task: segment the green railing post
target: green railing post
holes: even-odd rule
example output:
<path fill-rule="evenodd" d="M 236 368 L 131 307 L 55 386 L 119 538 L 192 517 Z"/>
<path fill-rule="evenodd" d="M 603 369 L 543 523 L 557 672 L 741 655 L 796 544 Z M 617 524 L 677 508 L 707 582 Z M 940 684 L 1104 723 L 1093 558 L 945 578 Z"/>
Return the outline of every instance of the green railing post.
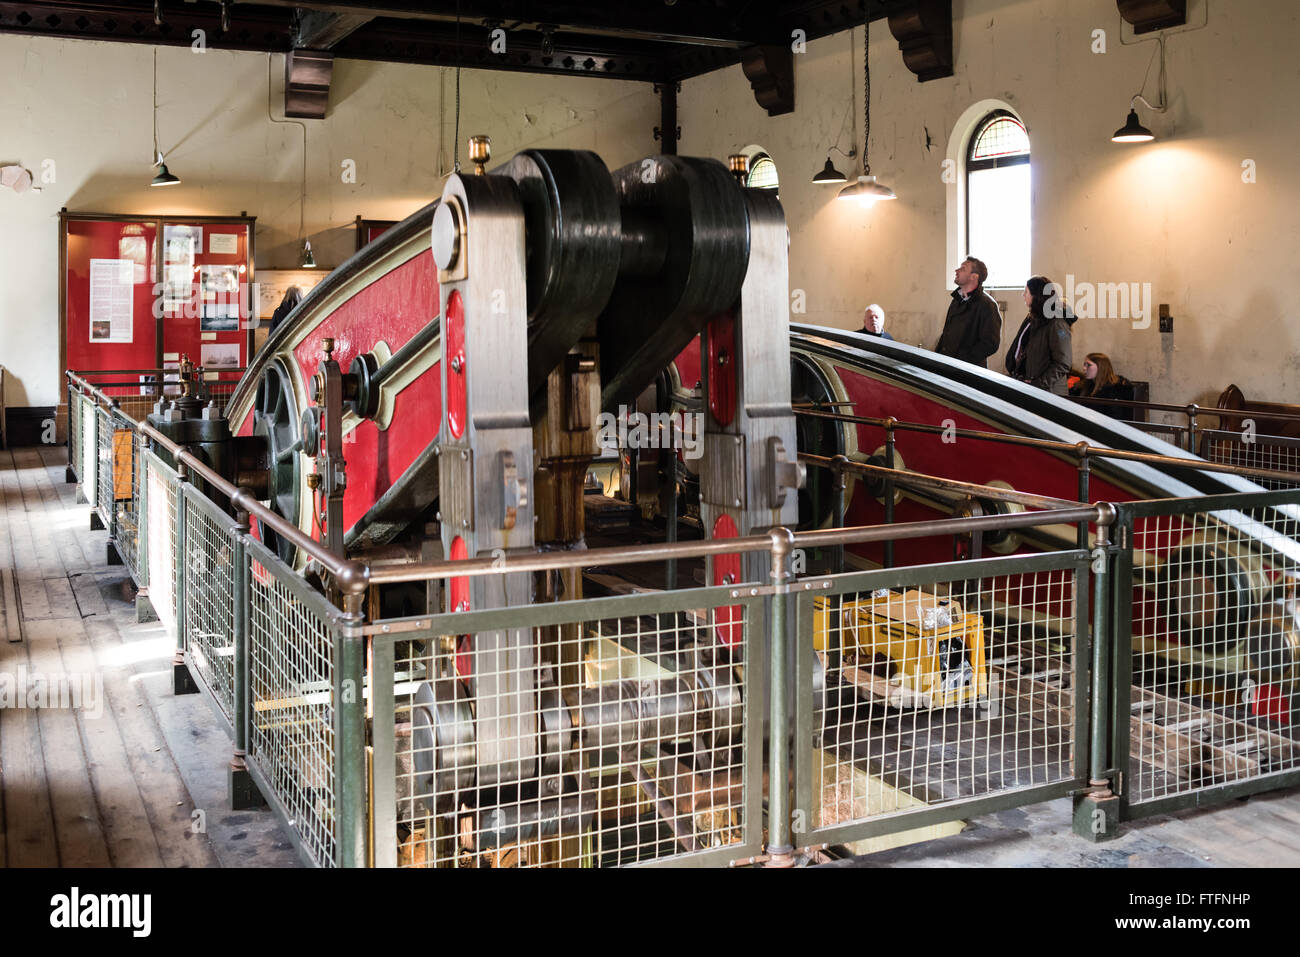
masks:
<path fill-rule="evenodd" d="M 1108 573 L 1111 557 L 1109 553 L 1110 531 L 1117 515 L 1113 506 L 1102 502 L 1096 526 L 1096 547 L 1092 553 L 1092 613 L 1090 655 L 1091 685 L 1089 775 L 1087 791 L 1075 797 L 1073 826 L 1075 833 L 1094 841 L 1108 840 L 1118 836 L 1119 798 L 1112 789 L 1111 768 L 1108 762 L 1110 752 L 1112 711 L 1110 617 L 1111 577 Z"/>
<path fill-rule="evenodd" d="M 1110 683 L 1112 687 L 1110 721 L 1110 757 L 1117 774 L 1120 816 L 1124 815 L 1131 798 L 1131 786 L 1124 784 L 1128 773 L 1132 736 L 1130 727 L 1133 656 L 1132 626 L 1134 597 L 1133 584 L 1133 556 L 1136 543 L 1132 505 L 1123 503 L 1116 506 L 1116 519 L 1110 530 L 1112 540 L 1118 545 L 1110 575 L 1109 616 L 1111 651 Z"/>
<path fill-rule="evenodd" d="M 66 442 L 68 457 L 68 464 L 65 474 L 65 483 L 71 483 L 74 479 L 76 466 L 75 457 L 76 451 L 74 447 L 72 426 L 75 410 L 73 404 L 73 387 L 70 377 L 66 381 L 67 407 Z"/>
<path fill-rule="evenodd" d="M 366 782 L 365 711 L 363 690 L 365 636 L 346 633 L 364 623 L 362 604 L 367 586 L 368 568 L 359 562 L 349 562 L 338 582 L 344 593 L 343 627 L 335 630 L 334 698 L 335 702 L 337 863 L 341 867 L 366 867 L 369 863 L 369 808 Z"/>
<path fill-rule="evenodd" d="M 1078 501 L 1085 504 L 1089 504 L 1090 492 L 1090 469 L 1089 446 L 1087 442 L 1081 442 L 1076 445 L 1078 457 Z M 1087 522 L 1080 522 L 1078 527 L 1077 544 L 1078 548 L 1085 549 L 1089 547 Z"/>
<path fill-rule="evenodd" d="M 843 528 L 845 524 L 847 503 L 846 498 L 847 482 L 844 468 L 850 463 L 846 456 L 836 454 L 831 462 L 833 498 L 833 527 L 837 529 Z M 844 567 L 845 547 L 841 544 L 832 547 L 832 567 L 836 573 L 843 573 Z"/>
<path fill-rule="evenodd" d="M 231 810 L 241 810 L 262 806 L 265 802 L 248 769 L 246 760 L 249 732 L 249 692 L 250 672 L 248 646 L 251 607 L 250 600 L 250 566 L 246 549 L 250 528 L 248 511 L 243 507 L 246 503 L 237 500 L 246 492 L 242 489 L 231 499 L 236 511 L 237 527 L 232 530 L 232 555 L 235 568 L 232 623 L 234 651 L 232 701 L 232 716 L 234 736 L 232 757 L 228 773 L 228 791 Z"/>
<path fill-rule="evenodd" d="M 787 528 L 776 528 L 771 531 L 771 577 L 773 584 L 769 622 L 770 633 L 769 738 L 770 773 L 769 777 L 767 866 L 788 867 L 794 864 L 794 850 L 791 840 L 791 801 L 789 773 L 789 752 L 790 744 L 787 653 L 787 606 L 790 575 L 787 568 L 795 535 Z"/>
<path fill-rule="evenodd" d="M 891 470 L 895 468 L 895 432 L 896 420 L 891 416 L 886 420 L 885 429 L 886 434 L 885 451 L 885 467 Z M 886 478 L 884 485 L 884 508 L 885 524 L 892 524 L 894 520 L 894 484 L 892 478 Z M 892 539 L 888 539 L 883 544 L 883 567 L 890 568 L 894 566 L 894 544 Z"/>
<path fill-rule="evenodd" d="M 174 528 L 173 539 L 174 549 L 171 558 L 171 564 L 175 585 L 173 604 L 177 633 L 176 640 L 177 644 L 173 660 L 173 693 L 177 695 L 197 693 L 199 689 L 188 669 L 185 659 L 185 653 L 187 649 L 186 594 L 187 563 L 186 558 L 186 498 L 188 485 L 186 465 L 178 459 L 176 463 L 177 480 L 175 510 L 173 516 Z"/>

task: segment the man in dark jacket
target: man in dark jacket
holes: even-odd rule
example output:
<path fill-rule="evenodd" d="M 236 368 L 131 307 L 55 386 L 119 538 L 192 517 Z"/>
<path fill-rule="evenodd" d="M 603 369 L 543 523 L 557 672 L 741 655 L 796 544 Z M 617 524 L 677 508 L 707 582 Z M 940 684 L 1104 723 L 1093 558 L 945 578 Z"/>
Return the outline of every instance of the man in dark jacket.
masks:
<path fill-rule="evenodd" d="M 867 307 L 864 313 L 863 327 L 859 331 L 863 334 L 876 336 L 893 342 L 894 337 L 884 329 L 885 321 L 885 315 L 882 307 L 873 303 Z"/>
<path fill-rule="evenodd" d="M 999 348 L 1001 335 L 1001 317 L 998 305 L 982 288 L 988 274 L 987 266 L 978 259 L 969 256 L 957 269 L 954 277 L 957 287 L 952 294 L 952 302 L 948 310 L 943 331 L 936 346 L 937 352 L 986 368 L 986 359 Z"/>

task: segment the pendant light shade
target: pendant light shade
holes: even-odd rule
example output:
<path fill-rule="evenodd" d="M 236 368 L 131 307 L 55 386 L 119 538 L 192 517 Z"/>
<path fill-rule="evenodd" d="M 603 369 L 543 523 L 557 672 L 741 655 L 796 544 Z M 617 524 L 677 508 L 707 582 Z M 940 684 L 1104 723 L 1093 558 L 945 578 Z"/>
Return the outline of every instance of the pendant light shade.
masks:
<path fill-rule="evenodd" d="M 857 178 L 856 182 L 845 187 L 839 191 L 837 198 L 843 200 L 857 200 L 873 205 L 876 201 L 896 199 L 896 195 L 892 189 L 877 182 L 875 175 L 862 175 Z"/>
<path fill-rule="evenodd" d="M 300 268 L 316 268 L 317 265 L 310 244 L 310 240 L 305 240 L 304 245 L 303 252 L 300 263 Z"/>
<path fill-rule="evenodd" d="M 158 172 L 153 178 L 149 186 L 153 187 L 179 185 L 182 179 L 170 173 L 165 163 L 158 163 Z"/>
<path fill-rule="evenodd" d="M 834 167 L 828 155 L 824 168 L 811 179 L 814 184 L 823 184 L 823 185 L 844 183 L 848 180 L 845 175 Z"/>
<path fill-rule="evenodd" d="M 1140 124 L 1135 109 L 1130 109 L 1125 125 L 1114 133 L 1112 137 L 1112 142 L 1123 143 L 1149 142 L 1155 139 L 1154 134 L 1148 129 Z"/>

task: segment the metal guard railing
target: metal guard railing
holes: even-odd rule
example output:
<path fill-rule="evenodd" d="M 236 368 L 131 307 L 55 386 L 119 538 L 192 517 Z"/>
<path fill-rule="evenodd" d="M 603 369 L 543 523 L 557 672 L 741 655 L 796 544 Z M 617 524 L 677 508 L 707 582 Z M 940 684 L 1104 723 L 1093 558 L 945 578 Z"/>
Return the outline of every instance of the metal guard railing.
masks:
<path fill-rule="evenodd" d="M 772 533 L 739 539 L 511 557 L 506 571 L 539 571 L 759 551 L 771 555 L 772 582 L 586 599 L 512 608 L 367 621 L 359 598 L 371 585 L 501 573 L 493 559 L 367 568 L 340 560 L 142 422 L 103 412 L 112 402 L 71 374 L 69 460 L 92 504 L 114 477 L 83 466 L 103 431 L 131 434 L 131 506 L 110 511 L 109 532 L 177 643 L 178 653 L 231 731 L 235 752 L 309 864 L 324 866 L 443 866 L 793 863 L 832 843 L 863 852 L 942 833 L 974 814 L 1073 794 L 1116 795 L 1127 818 L 1300 782 L 1300 745 L 1291 746 L 1291 694 L 1300 691 L 1300 666 L 1289 631 L 1247 648 L 1250 621 L 1281 621 L 1271 610 L 1300 575 L 1300 491 L 1094 506 L 1040 500 L 1041 511 L 864 528 Z M 461 801 L 482 785 L 466 777 L 471 759 L 429 733 L 426 714 L 476 719 L 455 692 L 465 633 L 480 639 L 527 634 L 526 646 L 558 648 L 554 671 L 534 693 L 570 706 L 536 711 L 540 745 L 489 815 Z M 790 572 L 797 550 L 827 549 L 841 563 L 845 546 L 1043 525 L 1079 525 L 1081 548 L 935 565 L 797 576 Z M 333 605 L 248 532 L 254 517 L 316 556 L 340 587 L 343 608 Z M 1217 615 L 1158 632 L 1193 585 Z M 688 766 L 671 753 L 703 747 L 711 761 Z M 582 731 L 549 725 L 562 712 L 582 714 Z M 563 739 L 574 756 L 561 767 L 545 742 Z M 207 499 L 189 480 L 202 478 L 225 502 Z M 717 648 L 725 634 L 730 664 L 719 670 Z M 478 680 L 517 673 L 504 664 Z"/>

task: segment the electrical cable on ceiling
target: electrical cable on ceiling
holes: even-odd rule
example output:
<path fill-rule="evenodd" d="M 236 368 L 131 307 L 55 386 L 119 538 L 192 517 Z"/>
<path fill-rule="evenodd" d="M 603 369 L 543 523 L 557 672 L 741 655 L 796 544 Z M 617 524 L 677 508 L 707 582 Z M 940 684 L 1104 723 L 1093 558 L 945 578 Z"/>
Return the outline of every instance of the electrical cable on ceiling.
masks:
<path fill-rule="evenodd" d="M 460 24 L 461 20 L 459 0 L 457 0 L 456 11 L 455 43 L 456 47 L 455 112 L 453 167 L 453 172 L 459 173 L 460 167 L 458 155 L 460 138 L 459 134 L 461 106 L 460 101 L 461 58 L 460 37 Z"/>
<path fill-rule="evenodd" d="M 302 130 L 303 149 L 302 158 L 302 175 L 300 201 L 300 226 L 298 238 L 301 242 L 304 234 L 307 173 L 307 147 L 306 124 L 300 121 L 287 119 L 275 119 L 272 110 L 272 54 L 268 54 L 268 91 L 267 108 L 268 118 L 272 123 L 292 125 L 299 125 Z"/>
<path fill-rule="evenodd" d="M 152 158 L 155 165 L 161 162 L 161 154 L 158 147 L 157 118 L 157 47 L 155 47 L 153 53 L 153 136 L 154 154 Z"/>

